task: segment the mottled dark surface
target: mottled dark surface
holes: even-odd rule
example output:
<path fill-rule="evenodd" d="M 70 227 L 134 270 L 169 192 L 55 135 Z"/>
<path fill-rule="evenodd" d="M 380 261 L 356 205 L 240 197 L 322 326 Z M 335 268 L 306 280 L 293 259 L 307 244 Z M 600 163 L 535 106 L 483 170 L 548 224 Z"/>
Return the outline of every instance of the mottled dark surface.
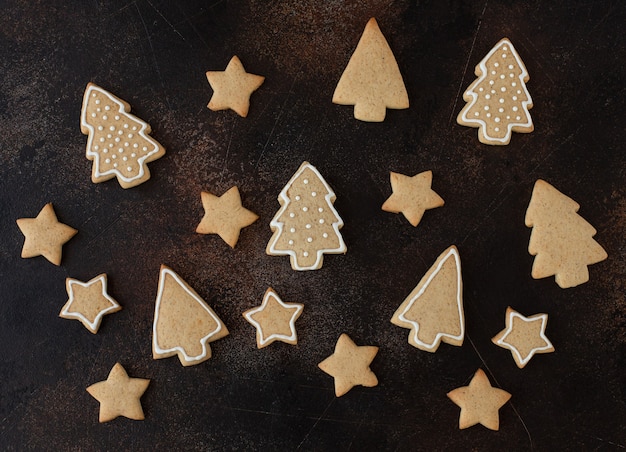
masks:
<path fill-rule="evenodd" d="M 73 450 L 529 450 L 609 450 L 626 448 L 626 276 L 625 115 L 626 7 L 623 1 L 303 1 L 128 2 L 3 0 L 0 5 L 0 341 L 3 345 L 0 372 L 0 441 L 2 449 Z M 337 194 L 336 208 L 345 221 L 346 256 L 328 256 L 321 271 L 292 272 L 287 259 L 264 254 L 279 191 L 304 159 L 316 165 Z M 168 149 L 164 158 L 150 164 L 152 179 L 137 188 L 124 190 L 114 181 L 93 185 L 78 120 L 83 90 L 91 80 L 131 103 L 134 113 L 151 123 L 154 137 Z M 591 282 L 573 289 L 561 290 L 552 279 L 533 280 L 524 215 L 535 179 L 542 177 L 581 204 L 580 213 L 598 229 L 596 238 L 610 258 L 590 268 Z M 476 130 L 456 125 L 462 91 L 474 80 L 473 67 L 503 35 L 511 39 L 529 69 L 535 133 L 514 135 L 509 147 L 490 147 L 478 143 Z M 408 345 L 407 331 L 390 324 L 391 315 L 442 250 L 456 243 L 463 263 L 467 333 L 463 347 L 442 346 L 434 355 Z M 185 369 L 176 358 L 154 361 L 151 356 L 151 326 L 160 263 L 173 267 L 222 317 L 232 334 L 212 344 L 213 359 Z M 331 104 L 332 92 L 369 17 L 376 17 L 398 60 L 410 98 L 411 109 L 389 112 L 383 124 L 354 121 L 351 108 Z M 343 331 L 357 342 L 381 347 L 372 367 L 381 382 L 376 388 L 356 388 L 340 399 L 334 397 L 332 378 L 317 369 Z M 98 404 L 84 389 L 105 377 L 117 360 L 134 376 L 153 379 L 142 400 L 147 419 L 141 422 L 121 418 L 99 425 Z M 458 431 L 459 408 L 446 398 L 447 391 L 466 384 L 479 366 L 513 397 L 500 411 L 501 429 L 495 433 L 480 426 Z M 297 347 L 278 343 L 257 351 L 253 329 L 240 313 L 259 303 L 269 284 L 287 301 L 304 302 Z M 557 352 L 535 357 L 524 370 L 517 368 L 509 353 L 489 341 L 503 326 L 508 304 L 527 315 L 545 311 L 550 315 L 547 332 Z M 236 183 L 246 206 L 260 215 L 260 220 L 244 230 L 234 251 L 217 237 L 193 233 L 202 215 L 200 190 L 221 194 Z M 93 336 L 78 322 L 57 317 L 66 300 L 65 277 L 85 280 L 106 271 L 110 290 L 124 310 L 105 318 L 98 334 Z M 64 248 L 62 267 L 56 267 L 42 258 L 20 259 L 23 238 L 14 220 L 36 215 L 46 202 L 53 202 L 60 220 L 80 230 Z M 388 171 L 412 174 L 432 169 L 433 187 L 446 201 L 445 207 L 427 212 L 418 228 L 379 208 L 390 192 Z M 211 93 L 204 71 L 222 70 L 235 53 L 249 71 L 266 76 L 266 83 L 254 94 L 248 118 L 206 109 Z"/>

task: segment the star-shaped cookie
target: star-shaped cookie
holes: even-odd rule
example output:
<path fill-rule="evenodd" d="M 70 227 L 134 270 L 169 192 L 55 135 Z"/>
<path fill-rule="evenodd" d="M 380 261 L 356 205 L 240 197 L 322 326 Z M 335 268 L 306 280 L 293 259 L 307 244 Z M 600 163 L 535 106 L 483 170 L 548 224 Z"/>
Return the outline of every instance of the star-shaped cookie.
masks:
<path fill-rule="evenodd" d="M 295 322 L 301 315 L 304 305 L 299 303 L 284 303 L 271 287 L 266 291 L 261 305 L 255 308 L 249 309 L 242 314 L 246 320 L 256 327 L 257 331 L 256 337 L 258 349 L 265 347 L 276 341 L 280 341 L 295 345 L 297 342 L 297 336 L 295 328 Z"/>
<path fill-rule="evenodd" d="M 22 258 L 29 258 L 38 256 L 42 256 L 55 265 L 60 265 L 62 257 L 62 246 L 79 231 L 58 221 L 55 213 L 52 204 L 48 202 L 39 213 L 36 218 L 22 218 L 17 220 L 17 225 L 26 238 L 23 247 L 21 255 Z"/>
<path fill-rule="evenodd" d="M 492 339 L 493 343 L 503 348 L 509 349 L 518 367 L 523 368 L 535 354 L 542 353 L 551 353 L 555 350 L 552 344 L 545 335 L 545 331 L 548 318 L 548 314 L 536 314 L 530 317 L 526 317 L 517 312 L 510 307 L 506 309 L 505 323 L 507 327 Z"/>
<path fill-rule="evenodd" d="M 229 245 L 234 248 L 238 240 L 242 228 L 246 227 L 255 222 L 259 218 L 256 214 L 247 209 L 242 206 L 241 199 L 237 186 L 234 186 L 220 197 L 214 195 L 206 192 L 201 193 L 202 203 L 205 211 L 205 215 L 197 227 L 196 232 L 203 234 L 217 234 Z"/>
<path fill-rule="evenodd" d="M 88 387 L 87 392 L 100 402 L 99 422 L 106 422 L 121 416 L 136 420 L 144 420 L 144 415 L 140 400 L 141 397 L 147 388 L 150 381 L 149 379 L 135 378 L 129 377 L 127 373 L 120 363 L 116 363 L 108 376 L 107 380 L 96 383 Z"/>
<path fill-rule="evenodd" d="M 356 385 L 361 385 L 367 387 L 373 387 L 377 385 L 378 381 L 376 376 L 371 370 L 369 366 L 378 352 L 378 347 L 374 346 L 358 346 L 352 341 L 348 335 L 344 333 L 339 338 L 336 344 L 334 353 L 323 361 L 318 364 L 319 368 L 326 373 L 334 377 L 335 387 L 335 393 L 338 398 L 345 394 Z"/>
<path fill-rule="evenodd" d="M 246 117 L 248 113 L 251 94 L 263 84 L 265 77 L 246 72 L 241 62 L 237 56 L 233 56 L 225 70 L 226 71 L 210 71 L 206 72 L 207 79 L 214 92 L 207 107 L 214 111 L 229 109 L 233 110 L 242 117 Z"/>
<path fill-rule="evenodd" d="M 73 278 L 66 278 L 66 288 L 69 298 L 58 316 L 68 319 L 77 319 L 90 331 L 95 334 L 98 330 L 103 316 L 121 310 L 121 306 L 107 293 L 107 274 L 101 274 L 85 283 Z"/>
<path fill-rule="evenodd" d="M 455 389 L 447 394 L 452 401 L 461 408 L 459 423 L 459 428 L 464 429 L 470 427 L 479 423 L 492 430 L 499 430 L 499 409 L 511 398 L 511 394 L 501 389 L 492 387 L 487 376 L 482 369 L 478 369 L 471 381 L 469 385 Z"/>
<path fill-rule="evenodd" d="M 382 210 L 393 213 L 402 213 L 405 217 L 414 227 L 418 225 L 421 220 L 425 210 L 443 206 L 445 201 L 435 192 L 431 189 L 432 177 L 432 171 L 426 171 L 413 176 L 408 176 L 398 173 L 390 172 L 390 178 L 392 189 L 392 195 L 386 200 L 382 206 Z"/>

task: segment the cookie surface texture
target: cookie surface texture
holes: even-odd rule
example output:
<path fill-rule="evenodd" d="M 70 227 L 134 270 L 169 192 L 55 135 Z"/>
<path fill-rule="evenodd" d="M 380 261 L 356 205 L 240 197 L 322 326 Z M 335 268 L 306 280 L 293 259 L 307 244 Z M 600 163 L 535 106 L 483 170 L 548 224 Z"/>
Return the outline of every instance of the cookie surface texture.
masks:
<path fill-rule="evenodd" d="M 535 354 L 548 353 L 554 352 L 554 348 L 552 344 L 546 336 L 545 331 L 547 324 L 548 314 L 536 314 L 529 317 L 525 317 L 508 306 L 506 311 L 505 320 L 506 328 L 492 339 L 493 343 L 503 348 L 510 350 L 516 363 L 519 368 L 523 368 Z"/>
<path fill-rule="evenodd" d="M 479 77 L 468 88 L 463 95 L 463 100 L 467 103 L 457 117 L 457 122 L 462 125 L 478 128 L 479 141 L 485 144 L 494 145 L 506 145 L 510 143 L 512 132 L 530 133 L 535 129 L 529 111 L 533 105 L 531 97 L 526 86 L 529 79 L 529 75 L 524 64 L 512 44 L 507 38 L 502 38 L 475 68 L 475 75 Z"/>
<path fill-rule="evenodd" d="M 492 430 L 499 430 L 499 409 L 511 398 L 511 394 L 501 389 L 492 387 L 487 376 L 482 369 L 478 369 L 468 386 L 457 388 L 446 395 L 457 405 L 461 408 L 459 420 L 459 429 L 464 429 L 480 423 L 482 425 Z"/>
<path fill-rule="evenodd" d="M 116 363 L 110 372 L 107 380 L 96 383 L 90 386 L 86 389 L 88 393 L 100 402 L 99 422 L 103 423 L 114 419 L 120 416 L 135 420 L 144 420 L 144 414 L 140 399 L 150 383 L 150 379 L 134 378 L 129 377 L 126 371 L 120 363 Z"/>
<path fill-rule="evenodd" d="M 21 218 L 16 221 L 19 228 L 25 237 L 24 243 L 21 254 L 21 258 L 29 258 L 39 256 L 43 256 L 50 262 L 58 266 L 61 262 L 62 258 L 62 246 L 74 236 L 79 231 L 58 221 L 52 204 L 48 202 L 39 213 L 36 218 Z"/>
<path fill-rule="evenodd" d="M 545 181 L 539 179 L 535 183 L 530 202 L 526 212 L 525 221 L 526 226 L 533 228 L 530 236 L 528 252 L 535 257 L 532 268 L 531 275 L 534 279 L 538 279 L 555 275 L 555 282 L 562 288 L 570 288 L 587 282 L 589 278 L 588 266 L 602 261 L 607 258 L 607 253 L 593 238 L 596 233 L 596 229 L 577 213 L 580 207 L 578 203 L 562 193 Z"/>
<path fill-rule="evenodd" d="M 201 198 L 205 214 L 201 221 L 197 227 L 196 232 L 203 234 L 217 234 L 232 248 L 234 248 L 239 238 L 241 229 L 250 225 L 258 219 L 257 215 L 242 206 L 240 194 L 237 186 L 234 186 L 225 193 L 219 197 L 207 192 L 201 192 Z"/>
<path fill-rule="evenodd" d="M 273 232 L 266 249 L 267 255 L 289 255 L 292 269 L 297 270 L 315 270 L 321 268 L 323 261 L 323 254 L 342 254 L 346 253 L 346 247 L 339 229 L 343 226 L 343 222 L 333 205 L 336 198 L 335 194 L 316 168 L 308 162 L 304 162 L 280 193 L 278 199 L 281 207 L 270 223 L 270 227 Z"/>
<path fill-rule="evenodd" d="M 248 115 L 251 94 L 263 84 L 265 77 L 246 72 L 240 60 L 237 56 L 233 56 L 224 71 L 210 71 L 206 72 L 207 79 L 214 92 L 208 105 L 209 109 L 215 111 L 230 109 L 234 111 L 240 116 L 245 117 Z"/>
<path fill-rule="evenodd" d="M 276 341 L 279 341 L 294 345 L 297 344 L 297 335 L 295 327 L 295 322 L 301 315 L 304 305 L 299 303 L 287 303 L 283 302 L 272 288 L 268 288 L 263 298 L 262 305 L 248 310 L 243 313 L 244 318 L 256 328 L 256 336 L 257 346 L 259 349 L 267 346 Z"/>
<path fill-rule="evenodd" d="M 92 181 L 96 183 L 103 182 L 115 177 L 123 188 L 130 188 L 138 185 L 148 180 L 151 176 L 146 164 L 161 157 L 165 154 L 165 149 L 150 136 L 151 128 L 148 124 L 130 113 L 130 105 L 116 96 L 93 83 L 89 83 L 84 94 L 81 115 L 81 130 L 83 134 L 88 135 L 86 154 L 87 159 L 93 161 L 92 170 Z"/>
<path fill-rule="evenodd" d="M 358 346 L 352 341 L 348 335 L 344 333 L 339 338 L 335 347 L 334 353 L 319 364 L 319 368 L 326 373 L 334 377 L 335 391 L 336 396 L 339 397 L 345 394 L 356 385 L 368 387 L 373 387 L 377 385 L 378 381 L 376 376 L 371 370 L 369 366 L 378 352 L 378 347 L 374 346 Z"/>
<path fill-rule="evenodd" d="M 104 315 L 111 314 L 121 310 L 121 306 L 107 292 L 107 274 L 101 274 L 85 283 L 73 278 L 66 278 L 66 288 L 69 298 L 59 314 L 62 318 L 79 320 L 89 331 L 95 334 L 98 330 Z"/>
<path fill-rule="evenodd" d="M 211 308 L 204 301 L 183 279 L 167 266 L 161 265 L 153 327 L 153 359 L 159 359 L 177 355 L 182 365 L 187 366 L 198 364 L 212 357 L 209 343 L 224 337 L 229 334 L 227 328 Z"/>
<path fill-rule="evenodd" d="M 373 122 L 382 122 L 385 118 L 387 108 L 394 109 L 405 109 L 409 107 L 408 95 L 397 63 L 393 53 L 374 18 L 370 18 L 356 48 L 347 65 L 340 79 L 334 92 L 332 102 L 341 105 L 354 105 L 354 117 L 362 121 Z"/>
<path fill-rule="evenodd" d="M 432 171 L 426 171 L 413 176 L 408 176 L 398 173 L 390 172 L 390 180 L 392 188 L 392 195 L 386 200 L 382 206 L 383 211 L 394 213 L 402 213 L 404 216 L 414 227 L 418 225 L 422 218 L 425 210 L 436 208 L 444 205 L 444 201 L 436 192 L 431 189 L 432 179 Z"/>
<path fill-rule="evenodd" d="M 395 312 L 391 320 L 393 324 L 411 330 L 407 341 L 415 347 L 425 351 L 436 352 L 441 342 L 457 346 L 462 345 L 465 331 L 462 292 L 462 283 L 460 259 L 456 246 L 451 246 L 441 254 L 413 290 Z"/>

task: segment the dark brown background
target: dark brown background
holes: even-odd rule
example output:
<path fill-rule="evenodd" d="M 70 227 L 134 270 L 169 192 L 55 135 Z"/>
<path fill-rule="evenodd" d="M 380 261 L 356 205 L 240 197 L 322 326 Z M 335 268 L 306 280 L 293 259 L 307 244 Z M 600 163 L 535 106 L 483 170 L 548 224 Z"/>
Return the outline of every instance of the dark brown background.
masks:
<path fill-rule="evenodd" d="M 0 373 L 0 438 L 3 448 L 63 450 L 261 450 L 625 449 L 626 445 L 626 260 L 624 250 L 626 216 L 624 138 L 626 5 L 621 1 L 298 1 L 130 2 L 5 0 L 0 3 L 0 235 L 0 341 L 3 345 Z M 335 190 L 348 254 L 326 257 L 322 270 L 303 273 L 291 271 L 288 259 L 264 254 L 279 191 L 304 159 L 314 164 Z M 580 213 L 598 229 L 596 239 L 608 251 L 609 259 L 590 268 L 591 282 L 573 289 L 561 290 L 551 278 L 533 281 L 524 216 L 535 179 L 542 177 L 581 204 Z M 137 188 L 124 190 L 114 181 L 93 185 L 79 118 L 83 89 L 91 80 L 131 103 L 134 113 L 149 122 L 168 154 L 150 165 L 152 179 Z M 462 91 L 474 80 L 473 67 L 504 35 L 512 40 L 529 70 L 535 132 L 514 135 L 509 147 L 491 147 L 478 143 L 476 130 L 456 125 Z M 407 332 L 389 323 L 392 314 L 442 250 L 453 243 L 459 247 L 463 268 L 467 335 L 462 347 L 441 346 L 435 355 L 408 346 Z M 232 335 L 212 344 L 214 358 L 198 366 L 183 368 L 176 358 L 154 361 L 151 356 L 151 326 L 160 263 L 170 265 L 198 291 L 223 319 Z M 351 108 L 331 104 L 332 92 L 369 18 L 375 15 L 397 58 L 410 96 L 411 109 L 389 112 L 383 124 L 354 121 Z M 120 418 L 103 425 L 97 423 L 98 404 L 84 389 L 105 377 L 117 360 L 134 376 L 153 379 L 142 400 L 147 420 L 140 422 Z M 501 429 L 496 433 L 479 426 L 461 431 L 457 428 L 459 408 L 446 398 L 447 391 L 466 384 L 479 367 L 514 397 L 500 411 Z M 332 379 L 317 368 L 344 331 L 358 343 L 381 347 L 372 367 L 381 382 L 376 388 L 357 388 L 336 400 Z M 257 351 L 253 329 L 240 314 L 258 303 L 271 284 L 285 301 L 303 302 L 306 308 L 298 323 L 299 345 L 276 344 Z M 221 194 L 236 183 L 246 206 L 260 215 L 232 250 L 217 237 L 193 233 L 202 215 L 200 190 Z M 535 357 L 525 369 L 517 369 L 508 351 L 494 346 L 489 339 L 502 329 L 508 304 L 526 315 L 549 312 L 547 333 L 557 352 Z M 65 277 L 87 280 L 106 271 L 111 295 L 123 305 L 123 311 L 105 318 L 98 334 L 93 336 L 78 322 L 57 317 L 66 300 Z M 23 238 L 14 220 L 36 215 L 46 202 L 53 202 L 59 219 L 80 231 L 64 248 L 62 267 L 56 267 L 42 258 L 20 259 Z M 390 193 L 389 170 L 412 174 L 432 169 L 433 187 L 446 201 L 444 208 L 428 211 L 418 228 L 379 207 Z M 253 95 L 249 118 L 206 109 L 212 91 L 205 78 L 206 70 L 222 70 L 236 53 L 248 71 L 266 76 L 266 83 Z"/>

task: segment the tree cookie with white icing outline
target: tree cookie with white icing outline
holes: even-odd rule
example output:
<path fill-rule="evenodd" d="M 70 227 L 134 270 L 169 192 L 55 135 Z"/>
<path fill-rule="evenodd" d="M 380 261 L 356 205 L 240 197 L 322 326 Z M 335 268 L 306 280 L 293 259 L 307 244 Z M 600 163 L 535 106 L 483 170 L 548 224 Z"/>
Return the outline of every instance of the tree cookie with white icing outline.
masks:
<path fill-rule="evenodd" d="M 130 188 L 138 185 L 148 180 L 151 176 L 146 164 L 160 158 L 165 154 L 165 149 L 150 136 L 151 128 L 146 122 L 129 113 L 131 105 L 100 87 L 92 83 L 88 83 L 84 94 L 80 121 L 82 134 L 88 135 L 86 150 L 86 158 L 93 161 L 92 172 L 92 181 L 96 183 L 103 182 L 115 177 L 123 188 Z"/>
<path fill-rule="evenodd" d="M 315 270 L 321 268 L 323 263 L 323 254 L 345 254 L 346 247 L 339 229 L 343 227 L 343 222 L 333 205 L 336 195 L 315 167 L 305 160 L 278 196 L 281 207 L 269 224 L 273 234 L 266 248 L 266 254 L 271 255 L 289 255 L 292 269 L 301 271 L 306 270 Z"/>
<path fill-rule="evenodd" d="M 455 246 L 451 246 L 442 253 L 413 290 L 399 307 L 393 315 L 391 322 L 396 325 L 411 330 L 408 337 L 408 342 L 415 347 L 425 351 L 436 352 L 441 342 L 457 346 L 463 345 L 465 327 L 463 306 L 461 269 L 459 253 Z"/>
<path fill-rule="evenodd" d="M 463 100 L 467 103 L 457 117 L 457 122 L 461 125 L 478 128 L 478 137 L 480 142 L 491 145 L 508 145 L 513 132 L 529 133 L 535 129 L 529 111 L 533 106 L 532 98 L 526 87 L 529 77 L 527 69 L 512 44 L 507 38 L 502 38 L 475 68 L 475 75 L 479 77 L 466 90 L 463 95 Z"/>
<path fill-rule="evenodd" d="M 153 336 L 152 347 L 154 359 L 168 358 L 177 354 L 182 366 L 189 366 L 201 363 L 211 357 L 211 350 L 209 343 L 224 337 L 229 334 L 226 326 L 206 302 L 177 274 L 167 266 L 161 265 L 153 326 Z"/>

